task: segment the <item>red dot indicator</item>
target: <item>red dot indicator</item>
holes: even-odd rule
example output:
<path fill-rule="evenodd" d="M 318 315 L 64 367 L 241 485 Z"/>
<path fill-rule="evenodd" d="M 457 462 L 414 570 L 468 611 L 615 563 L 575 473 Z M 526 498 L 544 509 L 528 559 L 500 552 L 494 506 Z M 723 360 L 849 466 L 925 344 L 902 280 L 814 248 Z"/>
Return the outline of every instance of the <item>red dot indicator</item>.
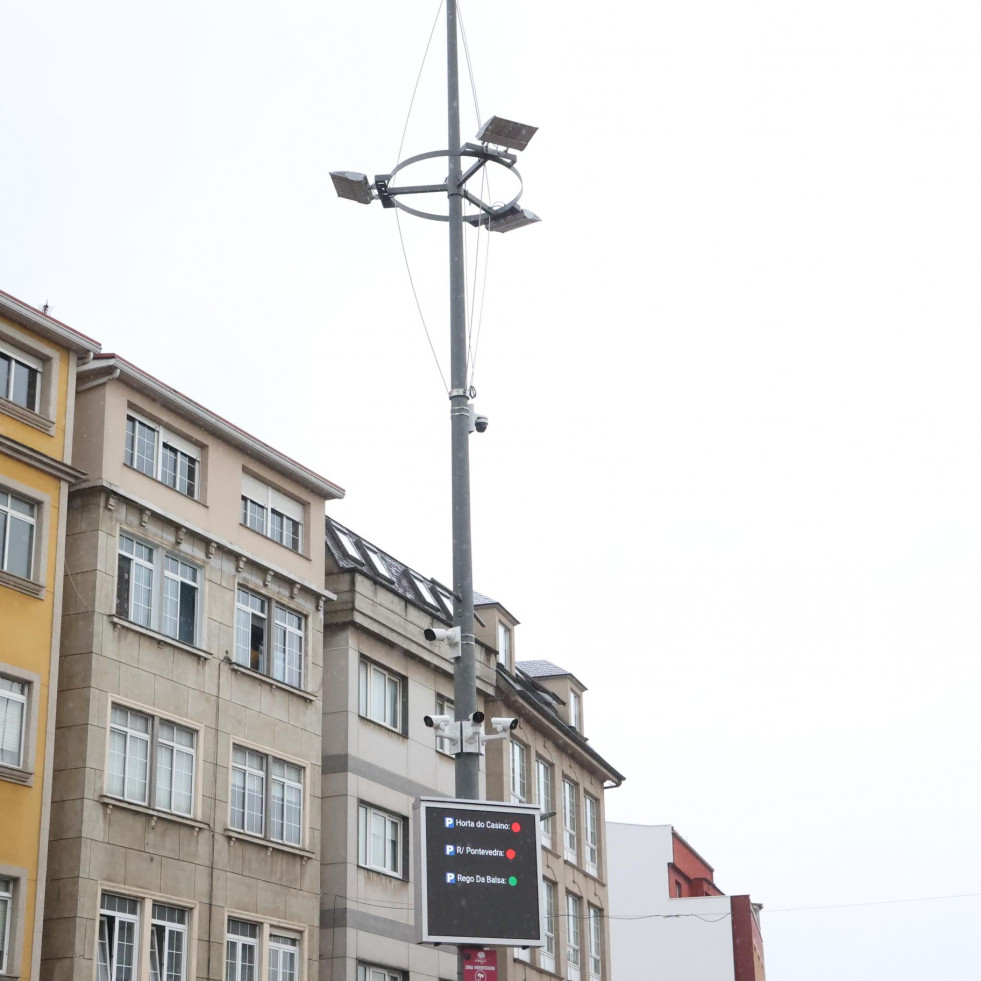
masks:
<path fill-rule="evenodd" d="M 516 856 L 516 851 L 513 849 L 508 849 L 505 854 L 509 860 L 514 860 Z"/>
<path fill-rule="evenodd" d="M 519 833 L 521 829 L 520 823 L 516 822 L 511 825 L 511 830 L 515 833 Z"/>

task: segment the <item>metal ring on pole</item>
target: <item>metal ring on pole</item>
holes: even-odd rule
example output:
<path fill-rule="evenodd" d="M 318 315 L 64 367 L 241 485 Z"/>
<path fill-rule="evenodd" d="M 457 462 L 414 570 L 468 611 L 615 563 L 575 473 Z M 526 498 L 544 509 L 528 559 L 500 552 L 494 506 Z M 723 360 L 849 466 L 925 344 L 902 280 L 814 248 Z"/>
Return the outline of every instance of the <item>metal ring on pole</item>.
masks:
<path fill-rule="evenodd" d="M 506 211 L 516 205 L 523 192 L 523 181 L 520 174 L 512 162 L 496 154 L 465 147 L 455 154 L 448 150 L 431 151 L 416 155 L 398 163 L 388 176 L 389 183 L 399 171 L 413 164 L 429 159 L 454 156 L 467 157 L 495 163 L 506 168 L 518 181 L 518 192 L 512 199 L 501 206 L 493 208 L 486 206 L 485 213 L 492 214 Z M 395 193 L 389 193 L 389 199 L 394 206 L 407 213 L 417 217 L 445 222 L 449 222 L 449 215 L 435 214 L 410 207 L 398 201 L 398 189 L 395 187 Z M 445 193 L 449 193 L 448 186 Z"/>

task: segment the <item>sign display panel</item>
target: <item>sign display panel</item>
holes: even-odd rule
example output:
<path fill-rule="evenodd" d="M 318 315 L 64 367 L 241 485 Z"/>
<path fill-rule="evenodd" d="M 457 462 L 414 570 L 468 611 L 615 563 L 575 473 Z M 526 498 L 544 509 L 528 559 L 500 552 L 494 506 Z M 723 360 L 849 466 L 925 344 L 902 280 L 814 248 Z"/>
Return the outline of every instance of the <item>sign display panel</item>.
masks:
<path fill-rule="evenodd" d="M 421 798 L 418 803 L 417 838 L 416 921 L 421 927 L 421 942 L 523 946 L 542 946 L 540 810 L 534 805 L 432 798 Z"/>

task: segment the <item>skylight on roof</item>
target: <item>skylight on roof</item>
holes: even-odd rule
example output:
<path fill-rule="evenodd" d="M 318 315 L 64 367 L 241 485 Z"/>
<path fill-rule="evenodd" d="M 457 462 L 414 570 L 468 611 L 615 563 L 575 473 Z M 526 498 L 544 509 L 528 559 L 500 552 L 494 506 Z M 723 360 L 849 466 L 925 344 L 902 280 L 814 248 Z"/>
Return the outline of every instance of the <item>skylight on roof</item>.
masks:
<path fill-rule="evenodd" d="M 334 525 L 334 530 L 344 549 L 348 556 L 362 563 L 363 559 L 356 547 L 353 539 L 348 532 Z"/>
<path fill-rule="evenodd" d="M 388 569 L 379 552 L 371 546 L 365 545 L 365 550 L 373 566 L 378 573 L 389 580 L 393 579 L 391 572 Z"/>
<path fill-rule="evenodd" d="M 441 604 L 447 613 L 452 617 L 454 609 L 454 597 L 447 591 L 437 586 L 437 593 Z"/>
<path fill-rule="evenodd" d="M 438 608 L 439 605 L 430 584 L 413 572 L 411 572 L 411 577 L 423 601 L 430 605 Z"/>

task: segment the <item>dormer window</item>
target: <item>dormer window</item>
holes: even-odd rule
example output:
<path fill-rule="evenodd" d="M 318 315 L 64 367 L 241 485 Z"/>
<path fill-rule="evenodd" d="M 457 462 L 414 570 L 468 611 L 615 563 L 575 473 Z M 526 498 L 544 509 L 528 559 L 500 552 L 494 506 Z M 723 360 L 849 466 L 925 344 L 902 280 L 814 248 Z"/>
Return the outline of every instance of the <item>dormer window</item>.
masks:
<path fill-rule="evenodd" d="M 435 594 L 431 585 L 415 573 L 410 573 L 412 580 L 422 599 L 426 603 L 434 607 L 439 607 Z"/>
<path fill-rule="evenodd" d="M 357 548 L 351 535 L 346 531 L 334 525 L 334 530 L 345 552 L 350 558 L 363 563 L 363 558 Z"/>
<path fill-rule="evenodd" d="M 505 624 L 499 621 L 498 624 L 498 654 L 500 662 L 507 668 L 510 669 L 512 662 L 512 635 L 511 628 Z"/>
<path fill-rule="evenodd" d="M 580 732 L 582 732 L 582 699 L 580 694 L 575 691 L 571 691 L 570 695 L 569 710 L 569 722 L 570 726 Z"/>
<path fill-rule="evenodd" d="M 392 575 L 383 560 L 378 550 L 365 544 L 365 550 L 372 565 L 378 574 L 389 580 L 392 580 Z"/>
<path fill-rule="evenodd" d="M 303 504 L 248 474 L 243 474 L 242 505 L 242 523 L 253 530 L 296 552 L 301 551 Z"/>

